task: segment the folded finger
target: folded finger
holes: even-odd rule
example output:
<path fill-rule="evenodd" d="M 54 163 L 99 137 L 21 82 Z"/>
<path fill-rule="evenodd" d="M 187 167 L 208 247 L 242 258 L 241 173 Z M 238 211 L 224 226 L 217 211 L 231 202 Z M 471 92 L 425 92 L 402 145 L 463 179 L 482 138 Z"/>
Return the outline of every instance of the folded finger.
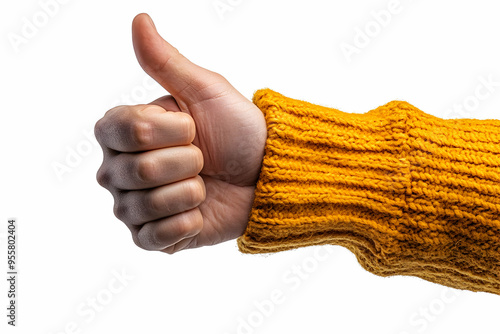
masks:
<path fill-rule="evenodd" d="M 149 250 L 162 250 L 179 242 L 184 239 L 197 235 L 203 229 L 203 218 L 199 209 L 195 208 L 178 214 L 173 216 L 146 223 L 137 231 L 136 239 L 140 247 Z"/>
<path fill-rule="evenodd" d="M 101 146 L 120 152 L 136 152 L 189 144 L 194 139 L 195 133 L 195 124 L 190 115 L 182 112 L 172 111 L 167 111 L 158 105 L 150 104 L 152 105 L 120 106 L 112 109 L 100 120 L 95 124 L 95 135 Z"/>
<path fill-rule="evenodd" d="M 194 177 L 167 185 L 147 190 L 130 191 L 120 194 L 115 197 L 115 201 L 114 212 L 117 218 L 128 224 L 135 225 L 139 225 L 147 222 L 174 215 L 194 208 L 198 206 L 204 201 L 206 194 L 203 179 L 198 175 Z"/>
<path fill-rule="evenodd" d="M 203 169 L 203 156 L 200 150 L 196 146 L 192 145 L 171 147 L 148 151 L 140 153 L 125 153 L 119 154 L 109 160 L 101 175 L 115 188 L 125 190 L 135 190 L 152 188 L 168 184 L 196 176 Z"/>

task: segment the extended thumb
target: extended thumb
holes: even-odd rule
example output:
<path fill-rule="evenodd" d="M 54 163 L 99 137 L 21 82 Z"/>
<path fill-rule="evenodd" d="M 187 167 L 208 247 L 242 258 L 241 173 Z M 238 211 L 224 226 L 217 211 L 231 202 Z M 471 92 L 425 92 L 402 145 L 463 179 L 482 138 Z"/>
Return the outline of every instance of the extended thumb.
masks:
<path fill-rule="evenodd" d="M 135 54 L 142 68 L 154 79 L 176 98 L 181 98 L 190 99 L 197 87 L 203 86 L 203 81 L 209 71 L 198 66 L 192 63 L 187 59 L 175 48 L 166 41 L 159 35 L 153 22 L 149 15 L 142 13 L 135 17 L 132 24 L 132 35 Z M 190 86 L 194 89 L 185 89 Z"/>

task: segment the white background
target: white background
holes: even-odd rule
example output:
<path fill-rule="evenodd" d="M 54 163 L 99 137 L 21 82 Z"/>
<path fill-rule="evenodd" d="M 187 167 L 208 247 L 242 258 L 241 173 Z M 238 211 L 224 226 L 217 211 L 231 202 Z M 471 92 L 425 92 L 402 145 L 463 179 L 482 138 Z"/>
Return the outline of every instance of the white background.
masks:
<path fill-rule="evenodd" d="M 491 0 L 461 1 L 401 0 L 389 19 L 377 24 L 376 15 L 391 6 L 389 0 L 337 1 L 267 1 L 263 0 L 131 1 L 64 0 L 48 7 L 35 0 L 0 2 L 1 150 L 0 239 L 2 278 L 6 271 L 6 222 L 9 217 L 17 218 L 19 226 L 19 291 L 18 328 L 6 326 L 7 280 L 0 282 L 1 333 L 305 333 L 377 333 L 392 334 L 498 332 L 499 295 L 450 289 L 412 277 L 381 278 L 364 271 L 351 253 L 342 247 L 305 248 L 268 256 L 242 255 L 233 240 L 217 246 L 179 252 L 173 256 L 141 250 L 133 244 L 127 228 L 112 215 L 112 196 L 95 182 L 95 173 L 103 157 L 93 138 L 87 135 L 104 112 L 117 104 L 146 103 L 166 93 L 157 85 L 152 85 L 135 60 L 131 42 L 131 22 L 136 13 L 149 12 L 161 34 L 192 61 L 226 76 L 249 99 L 256 89 L 268 87 L 288 96 L 350 112 L 365 112 L 395 99 L 405 100 L 428 113 L 445 118 L 498 118 L 500 107 L 500 62 L 498 2 Z M 347 58 L 340 46 L 357 44 L 357 53 Z M 53 167 L 63 165 L 69 169 L 59 178 Z M 125 272 L 125 283 L 114 280 L 115 274 Z M 371 36 L 367 42 L 358 31 L 367 29 Z M 498 83 L 488 89 L 482 82 L 489 79 Z M 225 5 L 226 11 L 217 11 L 215 5 Z M 280 293 L 279 301 L 265 301 Z M 477 89 L 489 96 L 476 96 Z M 24 27 L 35 23 L 35 30 Z M 302 274 L 291 271 L 300 267 Z"/>

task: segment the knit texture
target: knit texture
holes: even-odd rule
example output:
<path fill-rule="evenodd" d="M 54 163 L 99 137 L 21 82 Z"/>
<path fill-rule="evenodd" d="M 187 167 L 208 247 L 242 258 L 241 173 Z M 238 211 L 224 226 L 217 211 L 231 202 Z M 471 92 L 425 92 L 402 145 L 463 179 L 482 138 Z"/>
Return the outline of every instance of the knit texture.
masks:
<path fill-rule="evenodd" d="M 445 120 L 425 113 L 406 102 L 394 101 L 363 114 L 348 113 L 289 98 L 268 89 L 256 91 L 253 101 L 265 114 L 268 130 L 265 154 L 246 231 L 238 240 L 239 249 L 245 253 L 264 253 L 281 251 L 304 246 L 328 244 L 341 245 L 352 251 L 363 268 L 379 276 L 410 275 L 451 287 L 500 294 L 500 120 L 453 119 Z"/>

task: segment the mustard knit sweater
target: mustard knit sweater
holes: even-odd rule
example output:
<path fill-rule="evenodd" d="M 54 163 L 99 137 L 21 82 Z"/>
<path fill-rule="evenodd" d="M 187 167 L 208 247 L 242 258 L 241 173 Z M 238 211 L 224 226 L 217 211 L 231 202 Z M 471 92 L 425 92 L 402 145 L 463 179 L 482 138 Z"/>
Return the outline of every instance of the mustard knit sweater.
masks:
<path fill-rule="evenodd" d="M 354 253 L 363 268 L 379 276 L 410 275 L 451 287 L 500 294 L 500 120 L 453 119 L 445 120 L 425 113 L 406 102 L 394 101 L 363 114 L 348 113 L 288 98 L 269 89 L 256 91 L 253 100 L 265 115 L 268 131 L 264 158 L 246 231 L 238 240 L 240 251 L 247 253 L 275 252 L 310 245 L 334 244 L 344 246 Z"/>

